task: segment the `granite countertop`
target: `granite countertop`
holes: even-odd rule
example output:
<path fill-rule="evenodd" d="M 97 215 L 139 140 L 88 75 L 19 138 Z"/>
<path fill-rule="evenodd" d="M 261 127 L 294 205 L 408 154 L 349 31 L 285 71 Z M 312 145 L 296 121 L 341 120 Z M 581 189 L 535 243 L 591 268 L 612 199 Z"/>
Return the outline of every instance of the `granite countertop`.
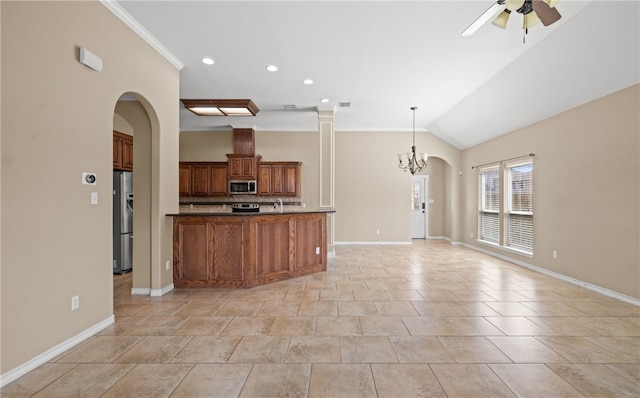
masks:
<path fill-rule="evenodd" d="M 231 206 L 221 205 L 181 205 L 179 208 L 179 213 L 165 214 L 168 216 L 252 216 L 267 215 L 290 214 L 319 213 L 331 213 L 335 212 L 335 209 L 326 208 L 320 209 L 307 208 L 303 206 L 290 206 L 284 205 L 281 212 L 280 208 L 275 208 L 272 206 L 261 206 L 259 212 L 232 212 Z"/>

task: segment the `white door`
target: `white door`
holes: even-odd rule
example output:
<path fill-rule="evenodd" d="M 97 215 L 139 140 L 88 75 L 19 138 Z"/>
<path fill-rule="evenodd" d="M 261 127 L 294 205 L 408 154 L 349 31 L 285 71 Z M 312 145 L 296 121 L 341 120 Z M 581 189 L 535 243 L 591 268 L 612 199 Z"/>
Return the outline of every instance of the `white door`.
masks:
<path fill-rule="evenodd" d="M 412 238 L 417 239 L 425 239 L 428 235 L 428 184 L 428 176 L 421 175 L 412 177 L 411 199 L 412 219 Z"/>

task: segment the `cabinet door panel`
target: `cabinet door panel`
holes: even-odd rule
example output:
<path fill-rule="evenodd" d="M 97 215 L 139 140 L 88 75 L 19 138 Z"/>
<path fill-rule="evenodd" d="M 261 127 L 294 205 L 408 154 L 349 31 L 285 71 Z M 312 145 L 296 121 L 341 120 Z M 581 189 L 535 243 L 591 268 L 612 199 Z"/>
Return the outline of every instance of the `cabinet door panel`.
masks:
<path fill-rule="evenodd" d="M 209 196 L 227 196 L 228 192 L 228 181 L 227 177 L 228 173 L 228 168 L 226 164 L 222 164 L 218 165 L 214 165 L 210 166 L 210 173 Z"/>
<path fill-rule="evenodd" d="M 179 164 L 179 196 L 191 196 L 191 166 L 187 165 Z"/>
<path fill-rule="evenodd" d="M 283 196 L 285 191 L 284 186 L 285 182 L 284 181 L 283 166 L 279 165 L 272 165 L 271 195 L 276 196 Z"/>
<path fill-rule="evenodd" d="M 255 224 L 255 261 L 256 266 L 255 273 L 255 277 L 258 278 L 274 273 L 288 272 L 292 268 L 290 255 L 291 247 L 291 243 L 289 234 L 290 230 L 290 225 L 288 220 L 270 220 L 266 219 L 260 220 L 256 219 Z"/>
<path fill-rule="evenodd" d="M 193 165 L 191 173 L 192 175 L 192 196 L 208 196 L 209 192 L 209 165 Z"/>
<path fill-rule="evenodd" d="M 113 168 L 116 169 L 120 169 L 122 166 L 122 138 L 114 134 L 113 141 Z"/>
<path fill-rule="evenodd" d="M 122 165 L 123 169 L 125 169 L 129 171 L 133 171 L 133 137 L 125 137 L 122 141 Z"/>
<path fill-rule="evenodd" d="M 178 271 L 179 281 L 205 281 L 209 279 L 211 274 L 211 249 L 210 228 L 207 221 L 199 221 L 187 222 L 183 221 L 178 225 L 177 236 L 179 251 L 177 254 L 179 267 Z"/>
<path fill-rule="evenodd" d="M 271 196 L 271 166 L 267 165 L 258 165 L 258 195 L 263 196 Z"/>
<path fill-rule="evenodd" d="M 214 278 L 221 281 L 242 280 L 243 276 L 242 264 L 244 264 L 243 253 L 243 244 L 244 225 L 242 221 L 234 222 L 217 222 L 214 226 L 214 267 L 215 273 Z"/>
<path fill-rule="evenodd" d="M 295 221 L 296 269 L 316 265 L 321 263 L 323 258 L 322 252 L 325 248 L 323 242 L 323 227 L 322 218 L 316 219 L 304 219 Z"/>
<path fill-rule="evenodd" d="M 300 179 L 299 166 L 285 166 L 283 171 L 285 184 L 284 185 L 284 192 L 283 192 L 285 196 L 299 196 L 300 188 Z"/>

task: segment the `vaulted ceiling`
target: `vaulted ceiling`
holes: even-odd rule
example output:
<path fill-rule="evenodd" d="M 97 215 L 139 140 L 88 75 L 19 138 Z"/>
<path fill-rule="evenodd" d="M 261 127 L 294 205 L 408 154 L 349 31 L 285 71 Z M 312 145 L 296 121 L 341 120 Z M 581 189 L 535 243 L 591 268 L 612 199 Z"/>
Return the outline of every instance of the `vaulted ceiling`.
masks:
<path fill-rule="evenodd" d="M 469 147 L 640 82 L 640 3 L 636 1 L 560 1 L 557 7 L 563 18 L 551 26 L 534 25 L 525 36 L 522 29 L 522 15 L 513 13 L 505 30 L 487 23 L 469 38 L 459 34 L 495 2 L 489 0 L 459 1 L 120 1 L 115 4 L 123 9 L 181 63 L 180 98 L 249 98 L 261 109 L 256 117 L 198 117 L 178 104 L 181 131 L 227 130 L 231 127 L 253 127 L 261 131 L 298 131 L 317 130 L 317 110 L 335 110 L 335 130 L 340 131 L 406 131 L 412 129 L 411 106 L 416 106 L 416 131 L 428 131 L 461 149 Z M 202 64 L 203 57 L 212 57 L 214 65 Z M 278 71 L 268 72 L 266 65 L 277 65 Z M 313 79 L 313 85 L 303 84 L 304 79 Z"/>

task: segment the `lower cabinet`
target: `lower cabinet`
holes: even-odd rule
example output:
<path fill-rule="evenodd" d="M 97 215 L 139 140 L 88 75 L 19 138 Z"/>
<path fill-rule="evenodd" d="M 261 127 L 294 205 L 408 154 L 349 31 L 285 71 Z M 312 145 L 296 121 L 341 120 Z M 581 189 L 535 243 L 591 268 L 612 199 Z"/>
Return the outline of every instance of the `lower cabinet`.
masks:
<path fill-rule="evenodd" d="M 326 270 L 327 261 L 326 242 L 326 213 L 302 213 L 298 214 L 270 214 L 235 216 L 180 215 L 174 217 L 174 286 L 179 287 L 252 287 Z"/>

